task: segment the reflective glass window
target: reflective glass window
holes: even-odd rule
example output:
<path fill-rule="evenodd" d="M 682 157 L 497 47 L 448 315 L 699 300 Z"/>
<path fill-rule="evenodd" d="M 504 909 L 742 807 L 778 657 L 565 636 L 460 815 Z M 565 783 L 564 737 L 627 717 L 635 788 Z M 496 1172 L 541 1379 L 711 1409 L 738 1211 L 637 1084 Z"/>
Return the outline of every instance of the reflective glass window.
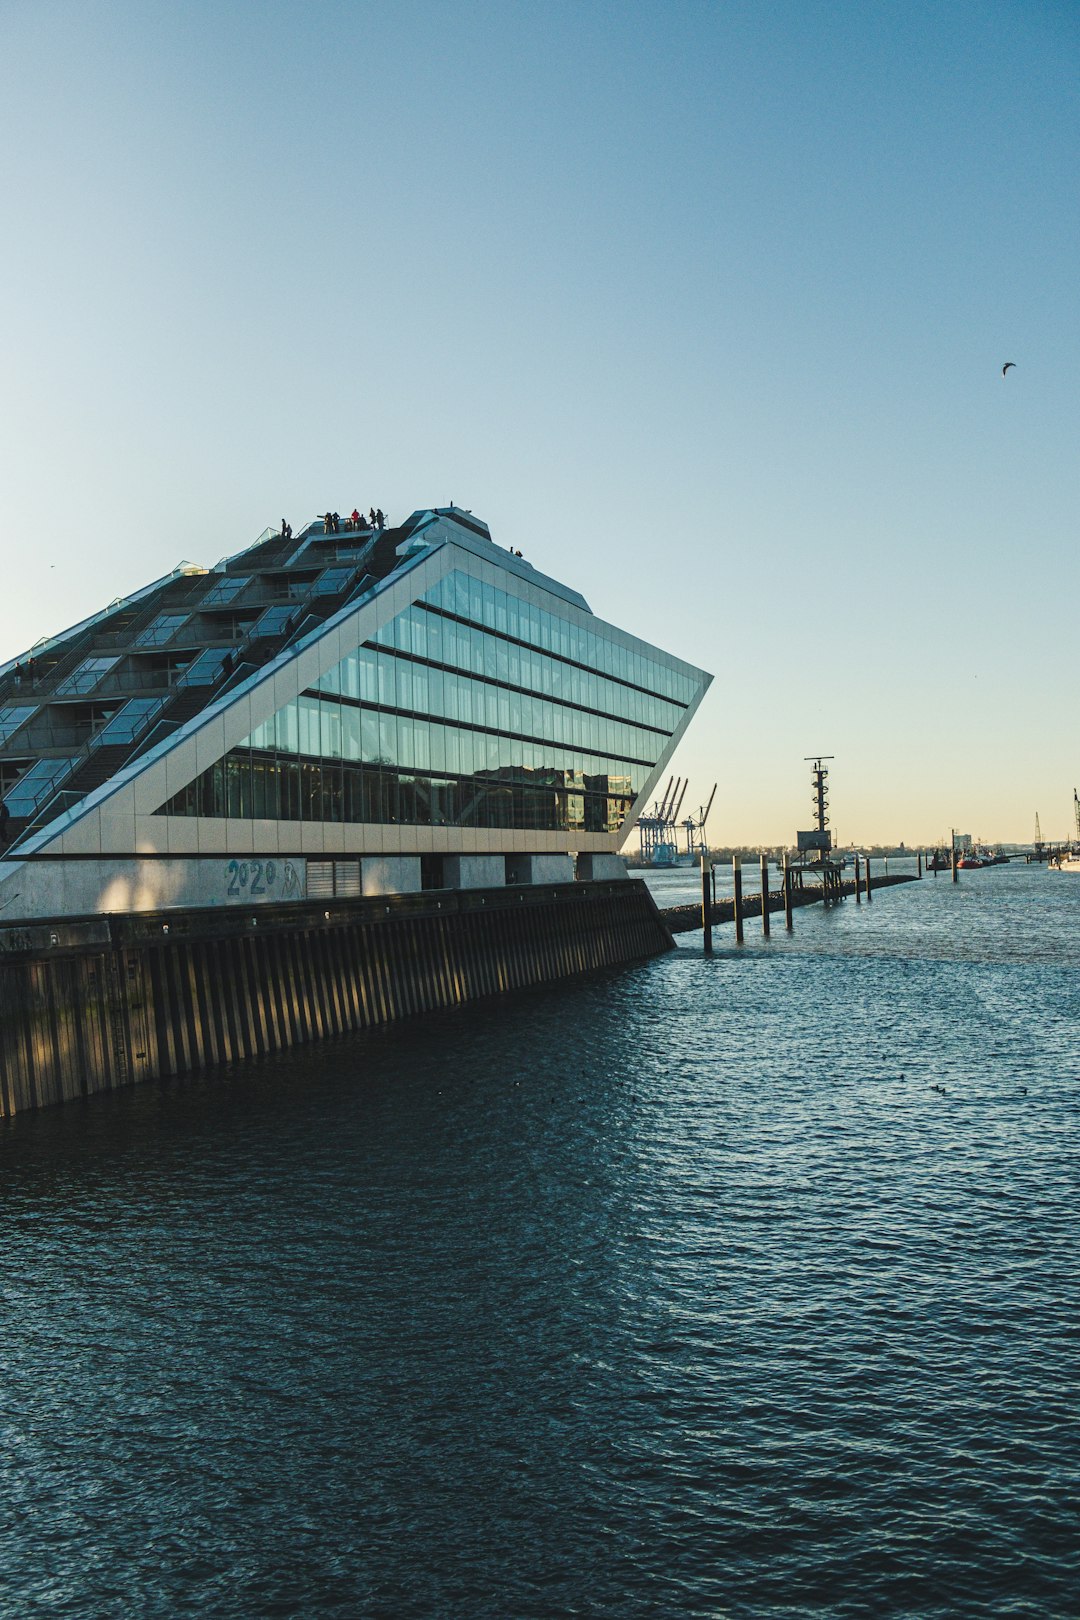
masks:
<path fill-rule="evenodd" d="M 82 660 L 73 671 L 59 682 L 54 689 L 56 695 L 69 695 L 87 693 L 93 690 L 100 682 L 120 661 L 119 655 L 108 657 L 92 657 Z"/>
<path fill-rule="evenodd" d="M 252 636 L 258 638 L 273 637 L 282 634 L 293 613 L 293 608 L 287 605 L 278 605 L 266 609 L 259 617 L 251 631 Z"/>
<path fill-rule="evenodd" d="M 51 797 L 56 787 L 69 773 L 77 755 L 66 756 L 36 760 L 6 794 L 4 801 L 13 817 L 29 817 Z"/>
<path fill-rule="evenodd" d="M 133 741 L 142 734 L 152 720 L 163 708 L 165 699 L 159 698 L 132 699 L 123 704 L 120 708 L 95 735 L 95 744 L 111 746 Z"/>
<path fill-rule="evenodd" d="M 5 742 L 37 711 L 38 705 L 13 705 L 0 706 L 0 741 Z"/>
<path fill-rule="evenodd" d="M 230 602 L 240 595 L 250 583 L 251 576 L 223 576 L 214 583 L 202 599 L 202 605 L 209 606 Z"/>
<path fill-rule="evenodd" d="M 136 636 L 134 645 L 142 647 L 163 645 L 170 641 L 187 621 L 189 616 L 185 614 L 160 614 L 141 632 Z"/>

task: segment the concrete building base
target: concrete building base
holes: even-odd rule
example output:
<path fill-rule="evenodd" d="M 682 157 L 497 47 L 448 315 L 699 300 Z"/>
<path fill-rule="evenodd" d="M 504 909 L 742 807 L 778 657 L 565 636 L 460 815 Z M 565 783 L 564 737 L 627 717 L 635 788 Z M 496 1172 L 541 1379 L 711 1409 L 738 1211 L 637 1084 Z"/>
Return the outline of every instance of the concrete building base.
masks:
<path fill-rule="evenodd" d="M 582 852 L 577 857 L 576 875 L 579 881 L 617 881 L 628 877 L 625 860 L 621 855 L 608 853 L 592 853 Z"/>
<path fill-rule="evenodd" d="M 505 857 L 501 855 L 444 855 L 443 860 L 443 875 L 444 887 L 465 890 L 497 887 L 505 883 Z"/>

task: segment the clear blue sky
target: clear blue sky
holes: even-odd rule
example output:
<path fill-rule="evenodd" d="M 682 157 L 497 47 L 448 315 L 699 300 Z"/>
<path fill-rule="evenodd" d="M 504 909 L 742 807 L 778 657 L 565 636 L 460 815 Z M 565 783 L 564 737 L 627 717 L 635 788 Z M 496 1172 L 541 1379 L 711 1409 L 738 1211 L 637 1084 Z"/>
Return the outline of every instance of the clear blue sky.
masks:
<path fill-rule="evenodd" d="M 711 833 L 718 842 L 787 840 L 809 817 L 806 753 L 834 753 L 833 821 L 842 840 L 932 839 L 951 826 L 993 838 L 1067 833 L 1079 771 L 1076 656 L 1078 500 L 1080 9 L 1067 3 L 533 3 L 61 3 L 9 0 L 0 8 L 3 425 L 1 655 L 10 656 L 187 558 L 211 564 L 281 518 L 379 503 L 393 517 L 452 498 L 490 521 L 496 539 L 585 591 L 596 612 L 712 670 L 716 682 L 676 762 L 697 801 L 720 779 Z"/>

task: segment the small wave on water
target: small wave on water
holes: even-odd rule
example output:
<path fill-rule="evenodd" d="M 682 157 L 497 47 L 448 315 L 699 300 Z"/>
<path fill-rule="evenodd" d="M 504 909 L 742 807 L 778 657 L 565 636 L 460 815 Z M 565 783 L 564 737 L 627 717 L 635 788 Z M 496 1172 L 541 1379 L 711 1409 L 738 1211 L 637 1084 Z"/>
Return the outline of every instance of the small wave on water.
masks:
<path fill-rule="evenodd" d="M 871 906 L 800 909 L 792 932 L 734 949 L 724 928 L 710 960 L 693 934 L 668 958 L 264 1061 L 15 1120 L 1 1131 L 0 1606 L 14 1615 L 494 1617 L 732 1615 L 1074 1616 L 1080 1609 L 1077 1569 L 1080 1005 L 1073 960 L 1080 882 L 1013 867 L 882 891 Z"/>

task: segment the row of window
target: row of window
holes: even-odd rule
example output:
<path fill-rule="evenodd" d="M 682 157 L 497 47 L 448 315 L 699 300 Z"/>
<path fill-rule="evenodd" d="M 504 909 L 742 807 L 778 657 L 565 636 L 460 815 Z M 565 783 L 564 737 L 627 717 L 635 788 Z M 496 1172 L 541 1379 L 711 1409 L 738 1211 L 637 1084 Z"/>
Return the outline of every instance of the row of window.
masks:
<path fill-rule="evenodd" d="M 683 718 L 684 706 L 667 700 L 651 692 L 639 690 L 534 649 L 511 642 L 491 632 L 460 623 L 416 603 L 376 632 L 372 643 L 414 658 L 460 670 L 481 678 L 535 692 L 553 700 L 575 704 L 612 717 L 671 733 Z M 349 692 L 356 678 L 350 657 L 319 683 L 325 689 Z"/>
<path fill-rule="evenodd" d="M 650 757 L 644 760 L 581 745 L 586 733 L 598 744 L 606 740 L 592 724 L 596 717 L 574 713 L 572 730 L 579 742 L 507 735 L 510 725 L 473 730 L 393 712 L 349 705 L 325 696 L 303 695 L 256 728 L 240 745 L 285 756 L 303 756 L 392 766 L 464 776 L 512 768 L 555 770 L 580 776 L 593 775 L 615 776 L 629 780 L 635 793 L 640 790 L 666 739 L 653 739 Z"/>
<path fill-rule="evenodd" d="M 282 760 L 238 748 L 214 764 L 160 808 L 158 815 L 389 825 L 452 826 L 525 830 L 618 832 L 630 809 L 633 800 L 626 783 L 601 777 L 585 778 L 580 787 L 560 786 L 540 772 L 522 772 L 518 778 L 462 778 L 404 773 L 391 769 L 303 760 Z"/>
<path fill-rule="evenodd" d="M 385 653 L 364 649 L 357 668 L 357 696 L 350 692 L 345 703 L 323 687 L 318 698 L 313 692 L 301 700 L 308 708 L 321 702 L 324 711 L 340 717 L 341 726 L 355 728 L 358 721 L 344 719 L 344 711 L 357 702 L 367 709 L 392 710 L 444 722 L 540 740 L 611 757 L 631 758 L 653 764 L 666 745 L 671 734 L 656 732 L 461 675 L 431 669 Z M 283 711 L 265 724 L 276 729 L 267 730 L 259 745 L 295 748 L 290 721 Z M 327 752 L 325 748 L 312 746 L 299 752 Z M 374 757 L 362 751 L 349 757 Z"/>
<path fill-rule="evenodd" d="M 570 660 L 685 705 L 692 700 L 696 685 L 693 678 L 652 657 L 607 638 L 600 629 L 574 623 L 558 614 L 522 600 L 510 592 L 485 583 L 460 571 L 454 571 L 424 594 L 424 600 L 478 626 L 525 641 L 557 657 Z"/>

